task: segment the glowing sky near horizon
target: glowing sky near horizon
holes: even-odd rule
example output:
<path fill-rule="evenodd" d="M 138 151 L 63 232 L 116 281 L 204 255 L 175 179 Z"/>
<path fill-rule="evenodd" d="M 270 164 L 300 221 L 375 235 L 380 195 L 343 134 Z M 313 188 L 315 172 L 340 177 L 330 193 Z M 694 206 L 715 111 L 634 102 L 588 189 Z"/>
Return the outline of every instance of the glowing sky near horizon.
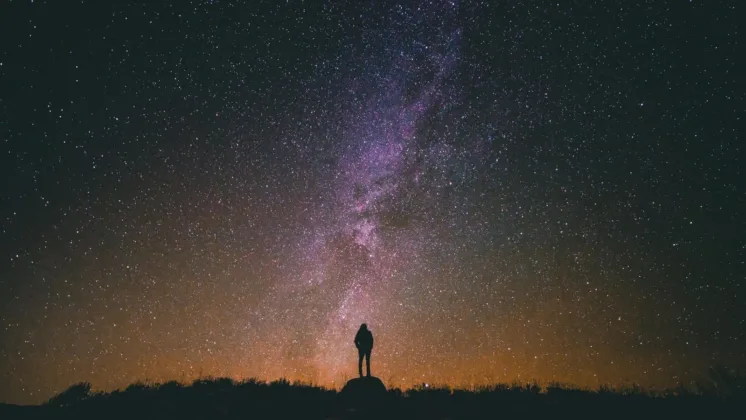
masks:
<path fill-rule="evenodd" d="M 745 242 L 743 148 L 736 122 L 745 96 L 735 88 L 736 14 L 699 4 L 627 6 L 535 6 L 525 2 L 367 2 L 363 5 L 252 4 L 201 2 L 132 5 L 28 3 L 9 5 L 0 66 L 4 88 L 0 105 L 3 179 L 0 248 L 0 401 L 38 403 L 77 381 L 109 390 L 137 381 L 189 380 L 201 375 L 297 379 L 335 387 L 356 374 L 355 331 L 365 321 L 375 336 L 372 371 L 391 387 L 425 382 L 458 386 L 529 380 L 621 385 L 669 386 L 696 378 L 715 362 L 738 367 L 746 357 Z"/>

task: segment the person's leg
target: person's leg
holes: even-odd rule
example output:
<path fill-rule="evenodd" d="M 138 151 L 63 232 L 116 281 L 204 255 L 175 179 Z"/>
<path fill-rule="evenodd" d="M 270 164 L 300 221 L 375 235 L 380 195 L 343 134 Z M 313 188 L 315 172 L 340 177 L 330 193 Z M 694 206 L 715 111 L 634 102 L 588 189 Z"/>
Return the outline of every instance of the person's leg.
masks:
<path fill-rule="evenodd" d="M 363 363 L 364 352 L 363 352 L 359 350 L 359 361 L 358 365 L 359 371 L 359 376 L 362 377 L 363 377 L 362 363 Z"/>
<path fill-rule="evenodd" d="M 368 376 L 369 378 L 371 376 L 371 372 L 370 359 L 372 350 L 371 352 L 370 350 L 366 352 L 367 377 Z"/>

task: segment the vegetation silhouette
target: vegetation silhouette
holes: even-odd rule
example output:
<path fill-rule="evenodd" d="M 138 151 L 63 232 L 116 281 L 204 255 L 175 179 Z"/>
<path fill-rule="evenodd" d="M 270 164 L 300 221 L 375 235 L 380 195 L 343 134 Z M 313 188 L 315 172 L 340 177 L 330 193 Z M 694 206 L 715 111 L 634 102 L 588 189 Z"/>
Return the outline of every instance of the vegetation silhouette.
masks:
<path fill-rule="evenodd" d="M 634 415 L 693 418 L 732 417 L 733 413 L 743 413 L 746 406 L 746 377 L 739 373 L 719 366 L 711 370 L 709 376 L 696 384 L 666 391 L 650 392 L 637 387 L 616 389 L 608 387 L 591 390 L 558 384 L 542 387 L 536 384 L 500 384 L 466 390 L 422 384 L 407 390 L 389 389 L 375 405 L 359 408 L 341 402 L 342 393 L 309 384 L 284 380 L 269 382 L 252 379 L 237 381 L 227 378 L 200 378 L 187 385 L 174 381 L 155 384 L 134 383 L 125 389 L 106 393 L 92 391 L 89 383 L 76 384 L 39 406 L 0 405 L 0 419 L 28 418 L 133 419 L 201 418 L 232 419 L 259 418 L 330 419 L 374 418 L 401 419 L 421 418 L 436 419 L 536 417 L 565 415 L 579 417 L 623 418 Z M 356 381 L 372 381 L 366 377 Z"/>

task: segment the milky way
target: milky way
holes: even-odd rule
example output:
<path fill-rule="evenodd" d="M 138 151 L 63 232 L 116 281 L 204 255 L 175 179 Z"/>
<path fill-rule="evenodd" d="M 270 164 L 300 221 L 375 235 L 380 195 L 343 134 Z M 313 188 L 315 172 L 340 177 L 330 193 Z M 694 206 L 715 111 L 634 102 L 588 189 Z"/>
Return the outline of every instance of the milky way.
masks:
<path fill-rule="evenodd" d="M 736 83 L 740 37 L 734 11 L 705 4 L 544 5 L 510 2 L 369 2 L 244 4 L 215 1 L 115 5 L 38 2 L 3 5 L 0 112 L 3 178 L 0 247 L 0 400 L 35 404 L 81 380 L 108 391 L 136 381 L 191 380 L 202 375 L 301 380 L 337 388 L 356 373 L 355 331 L 365 321 L 376 336 L 371 368 L 389 387 L 431 383 L 462 387 L 509 381 L 569 382 L 584 386 L 640 384 L 659 388 L 697 379 L 714 363 L 742 368 L 746 355 L 744 181 L 741 131 L 744 92 Z"/>
<path fill-rule="evenodd" d="M 435 165 L 447 165 L 443 161 L 452 155 L 444 139 L 438 139 L 425 148 L 417 144 L 416 131 L 426 114 L 454 98 L 444 96 L 442 86 L 456 59 L 459 39 L 457 30 L 434 39 L 399 41 L 390 46 L 378 58 L 385 63 L 354 82 L 349 96 L 352 106 L 342 114 L 342 126 L 332 179 L 326 180 L 330 186 L 310 215 L 308 234 L 301 235 L 298 252 L 290 254 L 289 260 L 302 262 L 284 277 L 275 299 L 286 301 L 289 294 L 297 298 L 298 309 L 271 318 L 302 327 L 303 334 L 261 340 L 263 362 L 287 369 L 288 361 L 272 359 L 271 353 L 285 354 L 301 346 L 313 356 L 300 359 L 299 363 L 314 368 L 314 379 L 327 383 L 340 380 L 351 364 L 350 352 L 339 351 L 349 347 L 351 335 L 360 324 L 366 321 L 384 328 L 387 322 L 403 328 L 406 315 L 397 313 L 398 298 L 408 287 L 419 289 L 418 281 L 428 285 L 417 265 L 422 259 L 423 248 L 438 246 L 438 242 L 427 238 L 426 227 L 403 219 L 432 216 L 427 208 L 448 205 L 435 197 L 427 198 L 413 197 L 417 185 L 425 182 L 423 173 Z M 419 76 L 416 71 L 432 71 L 433 77 L 409 98 L 405 96 L 405 81 Z M 423 50 L 425 63 L 413 63 L 412 48 Z M 415 26 L 404 16 L 405 32 Z M 315 289 L 324 290 L 321 295 L 309 298 Z M 419 24 L 436 26 L 442 22 L 425 22 Z M 436 13 L 438 19 L 448 18 L 448 14 Z M 444 222 L 428 219 L 440 225 Z M 401 210 L 402 205 L 412 209 Z"/>

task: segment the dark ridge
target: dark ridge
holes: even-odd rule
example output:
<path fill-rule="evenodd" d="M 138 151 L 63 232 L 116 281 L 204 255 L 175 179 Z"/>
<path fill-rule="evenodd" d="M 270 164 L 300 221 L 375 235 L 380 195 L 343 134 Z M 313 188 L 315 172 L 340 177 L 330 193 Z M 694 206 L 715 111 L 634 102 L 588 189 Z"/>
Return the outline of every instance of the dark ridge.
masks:
<path fill-rule="evenodd" d="M 545 387 L 534 384 L 500 384 L 466 390 L 422 384 L 407 390 L 385 388 L 382 382 L 375 377 L 354 379 L 340 392 L 304 383 L 281 380 L 270 382 L 253 379 L 238 381 L 228 378 L 203 378 L 186 385 L 175 381 L 154 384 L 134 383 L 125 389 L 106 393 L 92 391 L 89 383 L 76 384 L 39 406 L 18 406 L 0 403 L 0 419 L 29 418 L 124 419 L 189 419 L 193 418 L 228 419 L 262 418 L 283 419 L 347 419 L 360 418 L 409 419 L 512 418 L 565 415 L 574 417 L 619 418 L 642 414 L 646 418 L 715 418 L 741 412 L 746 408 L 746 377 L 736 373 L 726 377 L 715 376 L 698 384 L 666 391 L 652 392 L 635 387 L 617 389 L 602 387 L 597 390 L 582 389 L 556 383 Z"/>

